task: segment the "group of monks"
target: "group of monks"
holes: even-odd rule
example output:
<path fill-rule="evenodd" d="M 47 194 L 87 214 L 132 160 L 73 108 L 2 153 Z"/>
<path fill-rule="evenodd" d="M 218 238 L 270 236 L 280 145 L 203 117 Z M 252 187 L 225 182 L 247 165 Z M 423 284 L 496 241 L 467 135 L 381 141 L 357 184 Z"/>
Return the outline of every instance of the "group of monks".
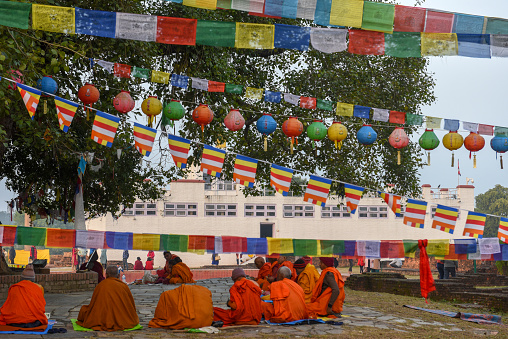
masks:
<path fill-rule="evenodd" d="M 310 262 L 310 257 L 306 260 L 300 259 L 293 264 L 283 256 L 271 263 L 266 263 L 262 257 L 256 258 L 255 263 L 259 270 L 257 279 L 247 277 L 243 269 L 238 267 L 232 271 L 233 285 L 230 289 L 230 297 L 227 305 L 229 309 L 213 307 L 212 294 L 206 287 L 186 284 L 195 282 L 189 269 L 178 257 L 167 252 L 163 279 L 169 283 L 182 283 L 180 287 L 162 293 L 158 302 L 153 319 L 149 322 L 149 327 L 171 329 L 198 328 L 213 325 L 258 325 L 263 317 L 271 322 L 282 323 L 318 317 L 340 317 L 345 296 L 344 291 L 344 283 L 340 273 L 333 266 L 333 258 L 320 258 L 321 275 Z M 133 297 L 128 286 L 119 279 L 119 269 L 115 266 L 108 266 L 106 270 L 106 278 L 96 286 L 89 304 L 81 307 L 76 323 L 83 327 L 100 331 L 118 331 L 137 328 L 139 321 Z M 0 330 L 9 329 L 19 329 L 42 330 L 49 324 L 44 314 L 45 308 L 44 289 L 36 283 L 33 268 L 29 264 L 22 275 L 22 280 L 10 287 L 7 300 L 0 309 Z"/>

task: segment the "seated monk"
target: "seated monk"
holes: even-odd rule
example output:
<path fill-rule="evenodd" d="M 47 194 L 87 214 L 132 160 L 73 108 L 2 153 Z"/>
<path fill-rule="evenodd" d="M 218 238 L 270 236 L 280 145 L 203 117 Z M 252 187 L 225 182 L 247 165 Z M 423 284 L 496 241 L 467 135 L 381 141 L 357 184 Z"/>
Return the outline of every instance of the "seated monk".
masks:
<path fill-rule="evenodd" d="M 136 309 L 133 297 L 129 288 L 126 284 L 119 279 L 119 272 L 117 266 L 108 266 L 106 270 L 106 279 L 96 286 L 89 305 L 85 305 L 81 307 L 76 323 L 83 327 L 99 331 L 121 331 L 132 328 L 139 324 L 139 320 Z"/>
<path fill-rule="evenodd" d="M 259 270 L 258 272 L 258 276 L 256 280 L 262 290 L 265 291 L 269 290 L 270 282 L 266 279 L 272 274 L 271 265 L 270 263 L 266 262 L 265 261 L 263 257 L 257 257 L 254 262 L 256 266 Z"/>
<path fill-rule="evenodd" d="M 223 308 L 214 307 L 214 321 L 222 321 L 226 325 L 258 325 L 261 319 L 261 301 L 260 296 L 262 292 L 257 283 L 253 281 L 246 279 L 246 274 L 242 268 L 235 268 L 232 273 L 232 280 L 234 281 L 234 285 L 230 288 L 230 298 L 227 303 L 229 310 L 221 309 Z"/>
<path fill-rule="evenodd" d="M 277 260 L 279 264 L 279 269 L 284 266 L 289 268 L 291 272 L 291 280 L 296 281 L 297 275 L 292 263 L 289 261 L 288 261 L 286 256 L 282 256 L 282 255 L 278 257 Z"/>
<path fill-rule="evenodd" d="M 315 267 L 311 264 L 306 264 L 303 259 L 299 259 L 294 263 L 294 267 L 298 275 L 297 280 L 298 285 L 303 289 L 305 296 L 305 302 L 310 303 L 311 301 L 313 290 L 316 284 L 320 277 L 319 273 Z"/>
<path fill-rule="evenodd" d="M 193 279 L 193 275 L 188 266 L 182 262 L 180 258 L 178 257 L 169 261 L 170 271 L 169 282 L 170 284 L 189 283 L 196 283 Z"/>
<path fill-rule="evenodd" d="M 137 257 L 137 259 L 134 264 L 134 270 L 144 270 L 143 264 L 140 257 Z"/>
<path fill-rule="evenodd" d="M 344 282 L 340 273 L 337 269 L 333 267 L 334 259 L 330 257 L 321 257 L 320 260 L 321 275 L 314 288 L 312 297 L 310 303 L 306 305 L 310 318 L 315 318 L 318 316 L 336 316 L 340 317 L 343 308 L 343 304 L 345 297 L 344 286 Z"/>
<path fill-rule="evenodd" d="M 190 285 L 183 285 L 175 289 L 166 291 L 161 294 L 161 295 L 155 311 L 154 317 L 149 323 L 148 327 L 170 329 L 177 330 L 187 328 L 197 328 L 209 326 L 213 323 L 213 305 L 211 291 L 202 286 Z"/>
<path fill-rule="evenodd" d="M 105 279 L 104 277 L 103 268 L 101 264 L 97 261 L 98 259 L 98 255 L 96 249 L 90 257 L 89 261 L 84 263 L 80 266 L 79 270 L 86 271 L 93 271 L 97 273 L 98 275 L 98 283 L 99 283 Z"/>
<path fill-rule="evenodd" d="M 303 289 L 298 284 L 291 280 L 291 270 L 287 267 L 284 266 L 280 268 L 279 267 L 277 281 L 271 283 L 270 298 L 274 303 L 261 302 L 263 313 L 266 320 L 277 323 L 283 323 L 295 321 L 297 320 L 308 319 L 308 313 L 306 308 Z"/>
<path fill-rule="evenodd" d="M 45 307 L 46 303 L 44 297 L 44 290 L 42 286 L 35 283 L 35 275 L 32 264 L 28 264 L 21 275 L 21 281 L 9 287 L 6 301 L 0 309 L 0 331 L 13 331 L 20 330 L 43 331 L 47 328 L 48 320 L 45 315 Z"/>
<path fill-rule="evenodd" d="M 172 255 L 170 251 L 165 251 L 164 250 L 163 255 L 166 260 L 166 262 L 164 268 L 160 270 L 155 271 L 159 277 L 155 283 L 158 283 L 169 284 L 169 279 L 171 275 L 171 268 L 169 262 L 171 260 L 173 260 L 177 258 L 180 259 L 179 257 L 173 254 Z"/>
<path fill-rule="evenodd" d="M 143 269 L 148 270 L 153 270 L 153 262 L 152 258 L 147 258 L 146 265 L 145 263 L 145 268 Z"/>
<path fill-rule="evenodd" d="M 271 263 L 271 276 L 268 276 L 267 279 L 269 283 L 271 283 L 276 280 L 277 276 L 277 271 L 279 267 L 279 264 L 276 258 L 268 258 L 268 262 Z"/>

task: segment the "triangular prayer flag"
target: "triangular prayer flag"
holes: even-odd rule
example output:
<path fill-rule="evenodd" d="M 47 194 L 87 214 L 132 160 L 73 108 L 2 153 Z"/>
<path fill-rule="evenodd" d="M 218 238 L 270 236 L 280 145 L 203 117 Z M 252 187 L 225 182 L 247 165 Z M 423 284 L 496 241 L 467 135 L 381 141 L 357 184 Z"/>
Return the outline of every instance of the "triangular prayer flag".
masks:
<path fill-rule="evenodd" d="M 333 180 L 313 175 L 311 175 L 304 195 L 304 201 L 321 206 L 321 207 L 325 207 L 326 202 L 331 185 L 332 181 Z"/>
<path fill-rule="evenodd" d="M 353 214 L 355 213 L 358 205 L 365 189 L 364 187 L 361 187 L 349 184 L 344 184 L 346 201 L 348 210 L 350 212 Z"/>
<path fill-rule="evenodd" d="M 396 217 L 400 217 L 401 208 L 400 199 L 401 201 L 401 196 L 399 196 L 392 194 L 379 192 L 381 197 L 388 205 L 392 210 L 395 213 Z"/>
<path fill-rule="evenodd" d="M 180 137 L 174 135 L 168 134 L 168 140 L 170 152 L 173 158 L 174 162 L 176 166 L 183 169 L 186 168 L 189 150 L 190 150 L 190 140 Z"/>
<path fill-rule="evenodd" d="M 503 242 L 508 244 L 508 218 L 502 218 L 501 216 L 498 232 L 498 238 Z"/>
<path fill-rule="evenodd" d="M 157 133 L 157 130 L 140 124 L 134 121 L 134 134 L 135 148 L 143 155 L 147 156 L 147 157 L 151 154 L 153 146 L 154 141 Z"/>
<path fill-rule="evenodd" d="M 458 217 L 458 209 L 438 204 L 433 218 L 432 228 L 434 228 L 448 233 L 453 234 L 454 232 L 456 221 Z"/>
<path fill-rule="evenodd" d="M 426 211 L 427 207 L 427 202 L 413 199 L 408 199 L 405 209 L 403 223 L 409 226 L 417 228 L 422 228 L 424 227 Z"/>
<path fill-rule="evenodd" d="M 290 186 L 293 174 L 293 169 L 286 168 L 272 163 L 270 177 L 270 184 L 276 191 L 284 196 L 287 196 L 289 191 Z"/>
<path fill-rule="evenodd" d="M 223 150 L 206 145 L 204 145 L 201 164 L 201 171 L 206 174 L 213 176 L 220 177 L 225 157 L 226 153 L 225 150 Z"/>
<path fill-rule="evenodd" d="M 241 155 L 237 154 L 234 166 L 233 179 L 236 183 L 249 187 L 254 187 L 255 178 L 256 174 L 258 160 L 254 159 Z"/>
<path fill-rule="evenodd" d="M 55 104 L 60 128 L 63 132 L 67 132 L 79 105 L 79 104 L 63 99 L 55 95 L 54 101 L 55 99 Z"/>
<path fill-rule="evenodd" d="M 476 238 L 483 238 L 484 228 L 486 220 L 486 216 L 485 214 L 469 211 L 464 228 L 463 235 Z"/>
<path fill-rule="evenodd" d="M 91 135 L 91 139 L 104 146 L 111 147 L 113 143 L 119 123 L 121 119 L 118 117 L 99 111 L 96 111 L 96 116 L 94 121 Z"/>
<path fill-rule="evenodd" d="M 38 90 L 29 86 L 18 83 L 17 82 L 17 87 L 19 91 L 30 116 L 32 120 L 33 120 L 41 95 L 41 91 Z"/>

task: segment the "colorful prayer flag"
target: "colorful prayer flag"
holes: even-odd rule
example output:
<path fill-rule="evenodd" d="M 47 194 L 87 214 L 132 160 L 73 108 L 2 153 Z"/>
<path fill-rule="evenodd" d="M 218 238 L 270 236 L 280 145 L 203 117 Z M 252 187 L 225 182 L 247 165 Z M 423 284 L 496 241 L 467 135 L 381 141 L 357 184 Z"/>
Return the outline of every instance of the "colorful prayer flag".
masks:
<path fill-rule="evenodd" d="M 274 25 L 260 24 L 256 24 L 237 22 L 236 27 L 235 46 L 236 48 L 255 49 L 274 49 Z"/>
<path fill-rule="evenodd" d="M 330 20 L 329 24 L 334 25 L 342 26 L 359 28 L 362 26 L 362 22 L 364 5 L 364 1 L 352 0 L 333 0 L 332 3 L 330 13 Z"/>
<path fill-rule="evenodd" d="M 352 117 L 354 112 L 354 105 L 352 104 L 337 102 L 336 114 L 340 116 L 348 116 Z"/>
<path fill-rule="evenodd" d="M 147 41 L 147 42 L 156 41 L 157 25 L 157 16 L 153 15 L 136 14 L 117 12 L 116 19 L 116 27 L 115 38 L 130 40 Z"/>
<path fill-rule="evenodd" d="M 197 19 L 179 18 L 157 16 L 157 28 L 156 41 L 160 43 L 179 45 L 196 45 L 196 33 Z"/>
<path fill-rule="evenodd" d="M 152 72 L 148 69 L 141 68 L 134 66 L 132 72 L 132 76 L 135 77 L 146 79 L 149 79 L 150 77 L 150 72 Z"/>
<path fill-rule="evenodd" d="M 326 202 L 331 185 L 332 181 L 333 180 L 313 175 L 311 175 L 304 195 L 304 201 L 321 206 L 321 207 L 325 207 Z"/>
<path fill-rule="evenodd" d="M 111 147 L 113 143 L 119 123 L 121 119 L 118 117 L 99 111 L 97 111 L 93 126 L 91 135 L 91 139 L 104 146 Z"/>
<path fill-rule="evenodd" d="M 213 176 L 220 177 L 225 157 L 226 153 L 225 150 L 223 150 L 206 145 L 204 145 L 201 164 L 201 171 L 206 174 Z"/>
<path fill-rule="evenodd" d="M 508 243 L 508 218 L 502 218 L 501 216 L 498 232 L 498 237 L 502 242 L 507 243 Z"/>
<path fill-rule="evenodd" d="M 348 31 L 347 29 L 321 28 L 316 27 L 312 27 L 310 34 L 310 41 L 313 48 L 324 53 L 334 53 L 344 51 L 347 49 L 347 45 L 346 38 Z"/>
<path fill-rule="evenodd" d="M 265 90 L 264 97 L 266 102 L 270 102 L 279 103 L 281 102 L 282 96 L 281 92 L 274 92 L 267 90 Z"/>
<path fill-rule="evenodd" d="M 292 254 L 294 253 L 293 244 L 293 239 L 287 238 L 275 238 L 267 237 L 266 240 L 267 240 L 268 250 L 268 254 Z"/>
<path fill-rule="evenodd" d="M 350 53 L 366 55 L 385 55 L 385 34 L 382 32 L 369 31 L 361 30 L 349 30 L 349 46 L 348 50 Z"/>
<path fill-rule="evenodd" d="M 274 43 L 274 48 L 294 49 L 303 51 L 307 51 L 309 47 L 310 39 L 310 35 L 311 27 L 300 27 L 296 26 L 279 24 L 275 24 Z"/>
<path fill-rule="evenodd" d="M 392 194 L 379 192 L 381 197 L 388 205 L 392 210 L 395 213 L 396 217 L 400 217 L 401 208 L 400 199 L 401 201 L 401 196 L 399 196 Z"/>
<path fill-rule="evenodd" d="M 18 226 L 16 233 L 16 244 L 21 245 L 45 246 L 46 234 L 46 228 L 30 227 Z"/>
<path fill-rule="evenodd" d="M 476 238 L 483 238 L 484 227 L 486 220 L 486 216 L 485 214 L 469 211 L 464 228 L 463 235 Z"/>
<path fill-rule="evenodd" d="M 417 228 L 422 228 L 424 227 L 426 211 L 427 207 L 427 202 L 413 199 L 408 199 L 405 210 L 404 215 L 403 223 L 409 226 Z"/>
<path fill-rule="evenodd" d="M 385 33 L 385 55 L 404 58 L 409 57 L 414 57 L 421 58 L 421 34 L 414 32 L 393 32 L 393 34 Z"/>
<path fill-rule="evenodd" d="M 170 152 L 173 158 L 174 162 L 176 166 L 182 169 L 186 168 L 188 155 L 190 148 L 190 140 L 180 137 L 174 135 L 168 134 L 168 140 Z"/>
<path fill-rule="evenodd" d="M 365 30 L 382 31 L 380 32 L 393 33 L 394 15 L 395 10 L 393 4 L 382 3 L 378 2 L 365 1 L 364 3 L 362 23 L 361 28 Z"/>
<path fill-rule="evenodd" d="M 81 34 L 111 38 L 115 38 L 116 24 L 116 12 L 112 12 L 95 10 L 84 9 L 75 7 L 75 29 L 77 34 Z"/>
<path fill-rule="evenodd" d="M 150 251 L 148 250 L 158 251 L 160 248 L 160 235 L 158 234 L 145 234 L 133 233 L 132 248 L 134 250 L 145 250 Z"/>
<path fill-rule="evenodd" d="M 457 35 L 454 33 L 421 33 L 421 51 L 422 56 L 453 56 L 458 54 L 458 44 Z"/>
<path fill-rule="evenodd" d="M 211 92 L 224 92 L 225 88 L 225 83 L 221 82 L 212 81 L 208 81 L 208 91 Z"/>
<path fill-rule="evenodd" d="M 134 121 L 134 135 L 135 147 L 142 155 L 149 156 L 152 150 L 154 141 L 157 133 L 157 130 L 140 124 Z"/>
<path fill-rule="evenodd" d="M 344 184 L 345 190 L 345 194 L 347 205 L 348 211 L 352 213 L 353 214 L 355 213 L 358 205 L 365 189 L 364 187 L 361 187 L 349 184 Z"/>
<path fill-rule="evenodd" d="M 394 31 L 405 32 L 423 32 L 425 26 L 426 8 L 413 7 L 409 6 L 395 5 L 394 26 Z"/>
<path fill-rule="evenodd" d="M 32 28 L 36 30 L 40 30 L 59 33 L 75 34 L 75 9 L 68 7 L 53 6 L 34 4 L 32 6 Z"/>
<path fill-rule="evenodd" d="M 129 65 L 117 63 L 115 63 L 114 66 L 114 70 L 113 72 L 115 77 L 126 78 L 130 78 L 131 76 L 131 68 L 133 68 Z"/>
<path fill-rule="evenodd" d="M 151 81 L 152 82 L 160 83 L 164 84 L 168 84 L 171 74 L 169 73 L 160 71 L 152 70 Z M 177 74 L 172 74 L 175 75 Z"/>
<path fill-rule="evenodd" d="M 70 229 L 65 229 L 47 228 L 46 237 L 46 242 L 45 246 L 55 248 L 71 248 L 75 247 L 76 230 Z"/>
<path fill-rule="evenodd" d="M 438 204 L 433 219 L 432 228 L 433 228 L 452 234 L 454 233 L 455 224 L 458 217 L 458 209 Z"/>
<path fill-rule="evenodd" d="M 284 196 L 287 196 L 289 191 L 290 186 L 293 174 L 293 169 L 286 168 L 272 163 L 270 177 L 270 184 L 276 191 Z"/>
<path fill-rule="evenodd" d="M 120 232 L 106 231 L 105 234 L 106 243 L 107 247 L 112 249 L 127 250 L 132 250 L 133 242 L 133 233 L 127 232 Z"/>
<path fill-rule="evenodd" d="M 32 5 L 31 3 L 25 3 L 10 1 L 0 1 L 0 25 L 3 26 L 13 27 L 23 29 L 29 29 L 29 16 Z"/>
<path fill-rule="evenodd" d="M 25 105 L 32 120 L 33 120 L 39 101 L 41 95 L 41 91 L 38 90 L 29 86 L 18 83 L 17 82 L 17 87 L 23 100 Z"/>
<path fill-rule="evenodd" d="M 427 9 L 426 21 L 425 26 L 425 32 L 432 33 L 451 33 L 454 19 L 454 13 L 450 13 L 434 11 L 429 9 Z"/>
<path fill-rule="evenodd" d="M 217 0 L 183 0 L 183 5 L 193 7 L 214 10 L 217 8 Z"/>
<path fill-rule="evenodd" d="M 198 20 L 197 24 L 196 33 L 196 44 L 201 45 L 215 46 L 224 47 L 235 47 L 236 26 L 236 22 L 221 22 L 202 20 Z"/>
<path fill-rule="evenodd" d="M 256 174 L 258 160 L 254 159 L 241 155 L 237 154 L 234 166 L 233 179 L 235 181 L 239 184 L 249 187 L 254 187 L 255 178 Z"/>
<path fill-rule="evenodd" d="M 391 111 L 390 110 L 389 121 L 390 123 L 403 124 L 405 124 L 405 117 L 406 113 L 405 112 Z"/>
<path fill-rule="evenodd" d="M 353 115 L 356 117 L 365 119 L 369 119 L 371 107 L 362 106 L 358 105 L 355 105 Z"/>
<path fill-rule="evenodd" d="M 75 114 L 79 104 L 63 99 L 55 95 L 54 101 L 55 99 L 55 104 L 60 128 L 63 132 L 67 132 Z"/>
<path fill-rule="evenodd" d="M 254 100 L 262 100 L 263 96 L 264 90 L 263 88 L 257 88 L 247 87 L 246 89 L 245 96 L 246 98 Z"/>
<path fill-rule="evenodd" d="M 89 248 L 100 248 L 104 247 L 105 239 L 105 231 L 81 230 L 76 230 L 76 247 Z"/>
<path fill-rule="evenodd" d="M 316 109 L 316 103 L 317 105 L 316 98 L 310 97 L 305 97 L 301 96 L 300 99 L 300 107 L 308 109 Z"/>

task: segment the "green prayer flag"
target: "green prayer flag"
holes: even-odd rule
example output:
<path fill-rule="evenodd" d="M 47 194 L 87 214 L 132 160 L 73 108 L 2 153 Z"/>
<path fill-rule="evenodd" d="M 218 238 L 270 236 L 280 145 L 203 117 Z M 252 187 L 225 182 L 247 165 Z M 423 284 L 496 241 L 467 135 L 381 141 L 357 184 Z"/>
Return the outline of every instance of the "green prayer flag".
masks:
<path fill-rule="evenodd" d="M 230 84 L 226 84 L 225 87 L 225 92 L 235 94 L 243 94 L 243 86 L 241 85 Z"/>
<path fill-rule="evenodd" d="M 231 9 L 231 6 L 232 0 L 217 0 L 217 4 L 216 6 L 217 8 L 226 9 Z"/>
<path fill-rule="evenodd" d="M 306 255 L 311 256 L 315 256 L 319 255 L 318 250 L 318 240 L 310 239 L 293 239 L 293 245 L 294 255 L 297 256 L 304 256 Z"/>
<path fill-rule="evenodd" d="M 160 237 L 160 250 L 176 251 L 183 252 L 187 252 L 188 244 L 188 236 L 186 235 L 173 235 L 161 234 Z"/>
<path fill-rule="evenodd" d="M 225 47 L 235 47 L 236 23 L 234 22 L 222 22 L 202 20 L 197 20 L 196 39 L 196 45 L 203 45 Z"/>
<path fill-rule="evenodd" d="M 391 4 L 376 2 L 365 1 L 363 9 L 362 29 L 369 30 L 385 32 L 393 32 L 395 6 Z"/>
<path fill-rule="evenodd" d="M 27 227 L 19 226 L 18 225 L 16 235 L 16 244 L 21 245 L 45 246 L 46 234 L 46 228 Z"/>
<path fill-rule="evenodd" d="M 336 102 L 329 101 L 325 100 L 317 99 L 317 109 L 319 109 L 331 111 L 335 111 Z"/>
<path fill-rule="evenodd" d="M 5 26 L 23 29 L 29 29 L 29 16 L 31 9 L 32 4 L 28 3 L 15 2 L 11 1 L 0 1 L 0 25 Z"/>
<path fill-rule="evenodd" d="M 134 78 L 135 77 L 146 79 L 150 79 L 150 75 L 151 71 L 148 69 L 140 68 L 135 66 L 132 69 L 131 74 Z"/>
<path fill-rule="evenodd" d="M 508 20 L 504 19 L 489 17 L 487 17 L 487 22 L 485 30 L 485 34 L 505 35 L 508 34 Z"/>
<path fill-rule="evenodd" d="M 414 114 L 410 113 L 406 113 L 406 124 L 409 125 L 416 125 L 421 126 L 423 123 L 423 116 L 421 115 Z"/>
<path fill-rule="evenodd" d="M 421 57 L 421 33 L 405 32 L 393 32 L 393 34 L 385 34 L 385 55 L 396 57 Z"/>
<path fill-rule="evenodd" d="M 508 129 L 507 127 L 495 126 L 494 131 L 494 135 L 497 136 L 504 136 L 508 137 Z"/>
<path fill-rule="evenodd" d="M 418 241 L 414 240 L 403 240 L 405 256 L 408 257 L 414 257 L 414 254 L 418 248 Z"/>
<path fill-rule="evenodd" d="M 320 240 L 321 250 L 321 254 L 324 255 L 341 254 L 345 252 L 345 248 L 344 241 L 342 240 Z"/>

